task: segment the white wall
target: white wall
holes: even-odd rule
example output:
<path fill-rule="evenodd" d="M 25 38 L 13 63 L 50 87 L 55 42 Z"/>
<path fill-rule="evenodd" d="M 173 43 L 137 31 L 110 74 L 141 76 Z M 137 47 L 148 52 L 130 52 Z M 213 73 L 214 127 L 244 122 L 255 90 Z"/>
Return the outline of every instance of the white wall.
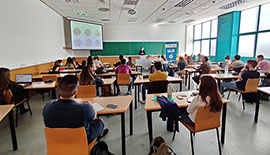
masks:
<path fill-rule="evenodd" d="M 72 51 L 66 52 L 68 51 L 63 50 L 64 42 L 64 32 L 63 21 L 62 17 L 38 0 L 7 0 L 1 1 L 0 10 L 0 18 L 1 22 L 0 27 L 0 49 L 1 53 L 0 62 L 0 66 L 3 66 L 13 68 L 21 66 L 26 65 L 36 64 L 54 60 L 58 58 L 65 58 L 68 56 L 74 56 Z"/>
<path fill-rule="evenodd" d="M 135 41 L 179 41 L 180 51 L 181 53 L 185 51 L 186 47 L 185 38 L 185 26 L 177 26 L 157 25 L 121 25 L 109 24 L 105 24 L 103 28 L 104 32 L 103 33 L 104 41 L 107 42 L 113 42 L 130 41 L 128 42 Z"/>
<path fill-rule="evenodd" d="M 190 25 L 186 26 L 186 53 L 189 55 L 193 53 L 193 25 Z"/>

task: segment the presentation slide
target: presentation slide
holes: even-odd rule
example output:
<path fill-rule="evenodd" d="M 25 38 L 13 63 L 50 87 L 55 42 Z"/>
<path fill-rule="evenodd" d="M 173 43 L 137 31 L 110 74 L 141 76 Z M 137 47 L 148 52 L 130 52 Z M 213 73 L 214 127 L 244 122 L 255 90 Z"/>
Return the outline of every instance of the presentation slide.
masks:
<path fill-rule="evenodd" d="M 102 25 L 86 23 L 85 22 L 71 21 L 70 20 L 71 30 L 72 48 L 73 49 L 79 49 L 98 50 L 102 50 L 103 48 L 103 42 Z"/>

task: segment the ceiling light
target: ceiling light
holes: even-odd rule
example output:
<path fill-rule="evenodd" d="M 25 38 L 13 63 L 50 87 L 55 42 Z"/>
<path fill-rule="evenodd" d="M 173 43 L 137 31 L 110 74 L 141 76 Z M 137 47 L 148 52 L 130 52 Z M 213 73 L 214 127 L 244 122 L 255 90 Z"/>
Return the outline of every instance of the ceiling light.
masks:
<path fill-rule="evenodd" d="M 101 21 L 106 22 L 110 21 L 108 20 L 110 19 L 101 19 Z"/>
<path fill-rule="evenodd" d="M 84 10 L 74 10 L 75 13 L 80 16 L 88 16 L 87 12 Z"/>
<path fill-rule="evenodd" d="M 107 8 L 98 8 L 98 10 L 102 12 L 106 12 L 110 10 Z"/>
<path fill-rule="evenodd" d="M 190 23 L 196 21 L 192 19 L 190 19 L 183 22 L 184 23 Z"/>
<path fill-rule="evenodd" d="M 125 0 L 124 3 L 124 5 L 137 5 L 137 4 L 139 0 Z"/>
<path fill-rule="evenodd" d="M 232 2 L 220 7 L 219 9 L 229 9 L 235 7 L 244 3 L 248 2 L 248 0 L 237 0 L 233 2 Z"/>
<path fill-rule="evenodd" d="M 176 21 L 168 21 L 168 23 L 176 23 Z"/>
<path fill-rule="evenodd" d="M 68 3 L 79 3 L 79 0 L 64 0 Z"/>
<path fill-rule="evenodd" d="M 173 7 L 184 7 L 193 2 L 195 0 L 183 0 L 181 1 L 177 4 Z"/>
<path fill-rule="evenodd" d="M 130 9 L 129 11 L 128 9 L 128 14 L 132 15 L 136 14 L 136 11 L 134 9 Z"/>

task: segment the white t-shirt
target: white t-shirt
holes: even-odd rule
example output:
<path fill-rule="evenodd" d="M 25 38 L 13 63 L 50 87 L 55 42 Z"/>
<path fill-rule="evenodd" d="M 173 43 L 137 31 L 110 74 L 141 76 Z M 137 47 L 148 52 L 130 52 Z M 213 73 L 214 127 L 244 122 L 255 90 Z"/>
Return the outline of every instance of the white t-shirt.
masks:
<path fill-rule="evenodd" d="M 98 68 L 102 67 L 102 64 L 100 60 L 94 60 L 95 67 Z"/>
<path fill-rule="evenodd" d="M 198 108 L 202 106 L 206 106 L 206 103 L 201 100 L 201 96 L 199 95 L 195 97 L 194 97 L 190 105 L 188 106 L 187 111 L 189 114 L 190 119 L 195 123 L 196 116 L 197 114 Z M 207 95 L 206 100 L 209 104 L 210 102 L 210 97 L 208 96 Z"/>

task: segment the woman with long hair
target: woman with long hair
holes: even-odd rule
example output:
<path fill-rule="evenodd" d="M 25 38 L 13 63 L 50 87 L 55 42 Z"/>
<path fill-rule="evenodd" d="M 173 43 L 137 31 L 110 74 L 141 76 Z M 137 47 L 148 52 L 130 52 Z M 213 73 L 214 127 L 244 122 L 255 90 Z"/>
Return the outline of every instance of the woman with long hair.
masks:
<path fill-rule="evenodd" d="M 79 81 L 80 85 L 90 85 L 94 84 L 94 78 L 91 72 L 90 67 L 91 66 L 87 66 L 83 68 L 80 74 L 80 78 Z"/>
<path fill-rule="evenodd" d="M 219 92 L 218 87 L 216 81 L 212 76 L 206 75 L 202 75 L 200 79 L 201 79 L 200 88 L 199 86 L 199 91 L 198 95 L 194 97 L 191 103 L 186 109 L 184 108 L 180 109 L 180 114 L 182 119 L 188 124 L 193 125 L 195 124 L 195 120 L 198 109 L 198 108 L 203 106 L 206 107 L 210 107 L 210 112 L 220 112 L 222 108 L 222 98 Z"/>
<path fill-rule="evenodd" d="M 23 87 L 10 80 L 10 70 L 6 68 L 0 68 L 0 100 L 0 104 L 6 104 L 6 103 L 4 99 L 5 91 L 9 89 L 10 89 L 13 95 L 13 101 L 16 103 L 14 104 L 18 103 L 24 99 L 25 97 L 23 90 Z M 23 114 L 30 110 L 25 108 L 23 104 L 20 104 L 20 114 Z"/>
<path fill-rule="evenodd" d="M 74 69 L 77 67 L 75 67 L 73 59 L 70 57 L 68 57 L 67 60 L 66 65 L 67 69 Z"/>

